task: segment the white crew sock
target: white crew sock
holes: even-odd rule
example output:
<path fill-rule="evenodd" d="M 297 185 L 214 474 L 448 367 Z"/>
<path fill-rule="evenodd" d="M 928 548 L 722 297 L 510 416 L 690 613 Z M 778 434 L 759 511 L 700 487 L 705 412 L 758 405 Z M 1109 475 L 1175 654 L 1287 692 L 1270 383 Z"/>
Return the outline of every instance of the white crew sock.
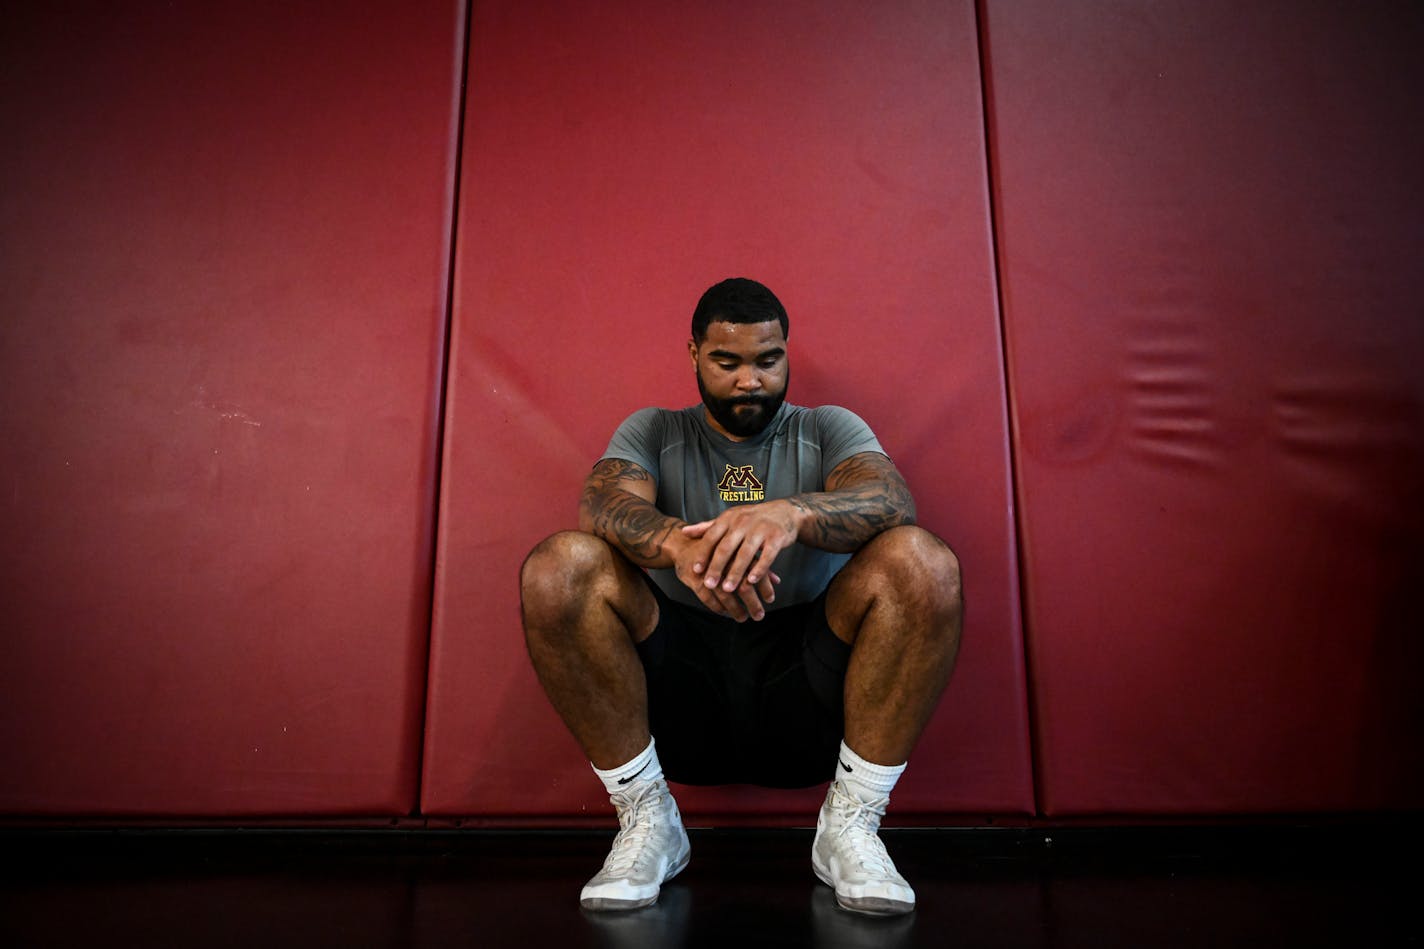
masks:
<path fill-rule="evenodd" d="M 610 795 L 627 789 L 634 781 L 652 781 L 663 777 L 662 769 L 654 747 L 655 742 L 651 739 L 648 746 L 639 754 L 624 764 L 609 770 L 593 769 L 602 781 Z"/>
<path fill-rule="evenodd" d="M 836 778 L 861 801 L 866 802 L 887 798 L 905 769 L 906 763 L 893 766 L 878 765 L 864 760 L 843 741 L 841 742 Z"/>

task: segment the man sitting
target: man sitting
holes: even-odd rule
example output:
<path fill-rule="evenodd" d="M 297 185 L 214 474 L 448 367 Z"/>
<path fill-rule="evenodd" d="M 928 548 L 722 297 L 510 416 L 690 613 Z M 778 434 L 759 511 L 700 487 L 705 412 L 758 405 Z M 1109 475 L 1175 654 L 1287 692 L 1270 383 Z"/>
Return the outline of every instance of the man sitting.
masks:
<path fill-rule="evenodd" d="M 602 870 L 582 889 L 581 904 L 589 910 L 623 910 L 653 904 L 662 884 L 686 867 L 691 849 L 666 781 L 805 788 L 831 780 L 817 823 L 811 865 L 846 910 L 877 915 L 909 913 L 916 895 L 892 863 L 877 833 L 891 792 L 950 675 L 958 649 L 962 608 L 958 560 L 942 540 L 915 524 L 915 506 L 905 482 L 863 420 L 840 406 L 805 408 L 784 402 L 789 378 L 788 315 L 771 291 L 755 281 L 735 277 L 707 289 L 694 311 L 688 350 L 702 402 L 685 410 L 642 409 L 624 421 L 584 483 L 577 530 L 557 533 L 535 547 L 521 570 L 522 611 L 529 655 L 545 692 L 609 791 L 622 826 Z"/>

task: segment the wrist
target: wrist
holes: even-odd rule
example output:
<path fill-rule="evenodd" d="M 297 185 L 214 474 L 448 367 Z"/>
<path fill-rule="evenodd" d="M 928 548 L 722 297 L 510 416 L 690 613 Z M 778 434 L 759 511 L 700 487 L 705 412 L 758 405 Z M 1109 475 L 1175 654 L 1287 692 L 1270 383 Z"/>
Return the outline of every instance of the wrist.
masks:
<path fill-rule="evenodd" d="M 670 525 L 663 536 L 660 546 L 660 552 L 662 559 L 666 560 L 670 566 L 676 566 L 692 540 L 683 533 L 682 528 L 686 526 L 686 522 L 678 519 L 670 519 Z"/>
<path fill-rule="evenodd" d="M 794 496 L 783 499 L 789 511 L 790 523 L 793 536 L 800 541 L 807 524 L 813 515 L 811 509 L 799 497 Z"/>

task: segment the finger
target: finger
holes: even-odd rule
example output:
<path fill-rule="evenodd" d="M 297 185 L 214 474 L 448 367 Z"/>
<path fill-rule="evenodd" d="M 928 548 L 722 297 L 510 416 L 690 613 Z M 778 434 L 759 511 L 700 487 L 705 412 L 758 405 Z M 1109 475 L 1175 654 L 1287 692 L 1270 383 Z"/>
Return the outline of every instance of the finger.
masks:
<path fill-rule="evenodd" d="M 707 561 L 713 548 L 704 536 L 697 536 L 690 539 L 701 541 L 693 548 L 694 558 L 689 568 L 693 574 L 700 576 L 704 574 L 707 566 Z M 696 531 L 699 535 L 705 533 L 706 528 L 713 522 L 707 521 L 697 524 L 684 526 L 683 531 Z"/>
<path fill-rule="evenodd" d="M 715 544 L 729 529 L 721 516 L 692 526 L 701 528 L 700 536 Z"/>
<path fill-rule="evenodd" d="M 748 606 L 742 599 L 735 595 L 730 595 L 718 591 L 709 591 L 720 603 L 725 614 L 739 623 L 744 622 L 751 612 Z"/>
<path fill-rule="evenodd" d="M 701 539 L 709 526 L 714 522 L 710 521 L 703 521 L 697 523 L 684 525 L 681 529 L 683 534 L 691 539 Z M 706 565 L 704 561 L 698 560 L 692 564 L 691 568 L 695 574 L 701 575 L 704 571 Z"/>
<path fill-rule="evenodd" d="M 766 611 L 758 592 L 754 587 L 743 585 L 737 589 L 736 594 L 739 604 L 743 607 L 750 618 L 755 621 L 759 621 L 764 618 Z"/>
<path fill-rule="evenodd" d="M 752 537 L 743 541 L 736 554 L 731 560 L 723 577 L 723 591 L 730 592 L 737 589 L 745 581 L 749 584 L 755 584 L 756 579 L 750 576 L 750 569 L 758 559 L 762 549 L 762 540 L 758 537 Z"/>
<path fill-rule="evenodd" d="M 731 532 L 713 540 L 714 546 L 707 564 L 706 581 L 709 587 L 716 587 L 725 576 L 724 572 L 742 544 L 743 538 L 741 532 Z M 709 531 L 709 537 L 704 539 L 711 539 Z"/>
<path fill-rule="evenodd" d="M 700 592 L 707 595 L 700 597 L 703 603 L 710 611 L 716 615 L 731 618 L 731 615 L 718 598 L 709 591 L 704 590 Z"/>
<path fill-rule="evenodd" d="M 748 565 L 746 577 L 746 581 L 751 584 L 758 584 L 770 570 L 782 547 L 774 542 L 768 542 L 760 546 L 757 557 Z"/>
<path fill-rule="evenodd" d="M 728 615 L 724 605 L 714 592 L 707 590 L 699 581 L 688 585 L 702 604 L 715 614 L 721 616 Z"/>
<path fill-rule="evenodd" d="M 756 585 L 756 590 L 761 600 L 765 605 L 774 602 L 775 598 L 774 584 L 771 576 L 765 576 Z"/>
<path fill-rule="evenodd" d="M 677 576 L 697 597 L 700 602 L 716 615 L 728 617 L 739 622 L 745 619 L 745 610 L 736 598 L 721 593 L 720 589 L 709 589 L 696 575 L 684 576 L 680 571 Z"/>
<path fill-rule="evenodd" d="M 676 578 L 694 593 L 700 602 L 710 610 L 719 615 L 725 615 L 721 604 L 713 593 L 706 588 L 695 572 L 689 572 L 685 569 L 679 569 L 675 571 Z"/>

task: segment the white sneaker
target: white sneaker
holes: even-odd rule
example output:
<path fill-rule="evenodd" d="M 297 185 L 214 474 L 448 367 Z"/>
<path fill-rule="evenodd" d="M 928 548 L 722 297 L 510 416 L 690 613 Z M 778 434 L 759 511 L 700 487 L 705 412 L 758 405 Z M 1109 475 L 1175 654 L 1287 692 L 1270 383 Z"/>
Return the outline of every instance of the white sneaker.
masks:
<path fill-rule="evenodd" d="M 888 798 L 863 803 L 838 781 L 832 783 L 818 818 L 812 856 L 813 869 L 821 881 L 834 888 L 838 905 L 849 911 L 872 915 L 900 915 L 913 911 L 916 899 L 913 889 L 897 871 L 878 835 L 878 829 L 888 803 Z"/>
<path fill-rule="evenodd" d="M 690 855 L 690 845 L 676 804 L 664 779 L 640 781 L 610 796 L 618 814 L 621 828 L 601 869 L 582 889 L 579 902 L 583 908 L 596 911 L 629 910 L 652 905 L 658 898 L 660 886 L 686 868 Z"/>

